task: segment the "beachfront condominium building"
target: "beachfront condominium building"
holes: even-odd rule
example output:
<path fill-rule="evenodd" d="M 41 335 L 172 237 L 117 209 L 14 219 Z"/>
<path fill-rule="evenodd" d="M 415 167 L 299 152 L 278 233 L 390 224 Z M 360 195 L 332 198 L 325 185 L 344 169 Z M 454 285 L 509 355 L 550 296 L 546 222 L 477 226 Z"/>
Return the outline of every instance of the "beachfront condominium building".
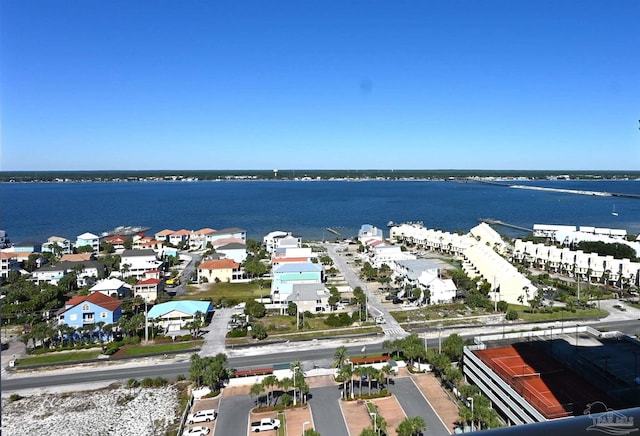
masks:
<path fill-rule="evenodd" d="M 263 243 L 267 251 L 272 255 L 273 255 L 278 248 L 291 248 L 302 247 L 302 238 L 298 236 L 294 236 L 291 232 L 274 231 L 266 235 L 263 239 Z"/>

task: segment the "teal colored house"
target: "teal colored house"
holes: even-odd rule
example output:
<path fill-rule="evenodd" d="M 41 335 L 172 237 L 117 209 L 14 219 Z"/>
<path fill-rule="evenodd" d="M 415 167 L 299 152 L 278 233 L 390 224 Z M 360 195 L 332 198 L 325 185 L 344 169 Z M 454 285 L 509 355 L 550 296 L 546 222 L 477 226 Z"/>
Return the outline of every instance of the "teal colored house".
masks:
<path fill-rule="evenodd" d="M 274 302 L 281 301 L 285 301 L 293 293 L 293 285 L 300 284 L 319 284 L 324 282 L 324 269 L 322 265 L 310 262 L 302 262 L 298 263 L 285 263 L 278 266 L 273 269 L 273 279 L 271 287 L 271 297 Z"/>

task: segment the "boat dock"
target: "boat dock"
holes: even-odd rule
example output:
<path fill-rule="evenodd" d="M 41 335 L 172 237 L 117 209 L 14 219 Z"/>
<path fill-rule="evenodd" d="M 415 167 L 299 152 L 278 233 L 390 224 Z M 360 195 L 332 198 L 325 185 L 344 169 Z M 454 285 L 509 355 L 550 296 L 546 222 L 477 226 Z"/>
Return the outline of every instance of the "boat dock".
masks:
<path fill-rule="evenodd" d="M 479 221 L 490 225 L 497 225 L 501 226 L 515 229 L 531 233 L 533 232 L 533 229 L 528 228 L 504 222 L 499 220 L 488 218 L 481 218 L 477 220 Z"/>

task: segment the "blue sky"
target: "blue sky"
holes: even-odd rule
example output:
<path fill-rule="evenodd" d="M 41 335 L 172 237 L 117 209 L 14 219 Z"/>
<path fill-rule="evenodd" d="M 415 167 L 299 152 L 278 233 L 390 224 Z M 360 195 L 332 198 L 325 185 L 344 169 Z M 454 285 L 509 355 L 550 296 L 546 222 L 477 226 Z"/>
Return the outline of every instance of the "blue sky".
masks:
<path fill-rule="evenodd" d="M 640 168 L 640 1 L 578 1 L 304 1 L 53 1 L 5 0 L 0 3 L 1 170 L 182 169 L 576 169 L 631 170 Z"/>

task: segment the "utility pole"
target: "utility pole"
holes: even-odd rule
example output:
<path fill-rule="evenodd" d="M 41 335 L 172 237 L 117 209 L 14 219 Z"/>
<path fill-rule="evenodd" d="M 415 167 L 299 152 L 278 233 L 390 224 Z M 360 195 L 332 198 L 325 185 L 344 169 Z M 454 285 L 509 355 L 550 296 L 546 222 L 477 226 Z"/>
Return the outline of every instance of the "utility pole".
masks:
<path fill-rule="evenodd" d="M 145 343 L 149 342 L 148 341 L 148 314 L 147 301 L 145 297 Z"/>

